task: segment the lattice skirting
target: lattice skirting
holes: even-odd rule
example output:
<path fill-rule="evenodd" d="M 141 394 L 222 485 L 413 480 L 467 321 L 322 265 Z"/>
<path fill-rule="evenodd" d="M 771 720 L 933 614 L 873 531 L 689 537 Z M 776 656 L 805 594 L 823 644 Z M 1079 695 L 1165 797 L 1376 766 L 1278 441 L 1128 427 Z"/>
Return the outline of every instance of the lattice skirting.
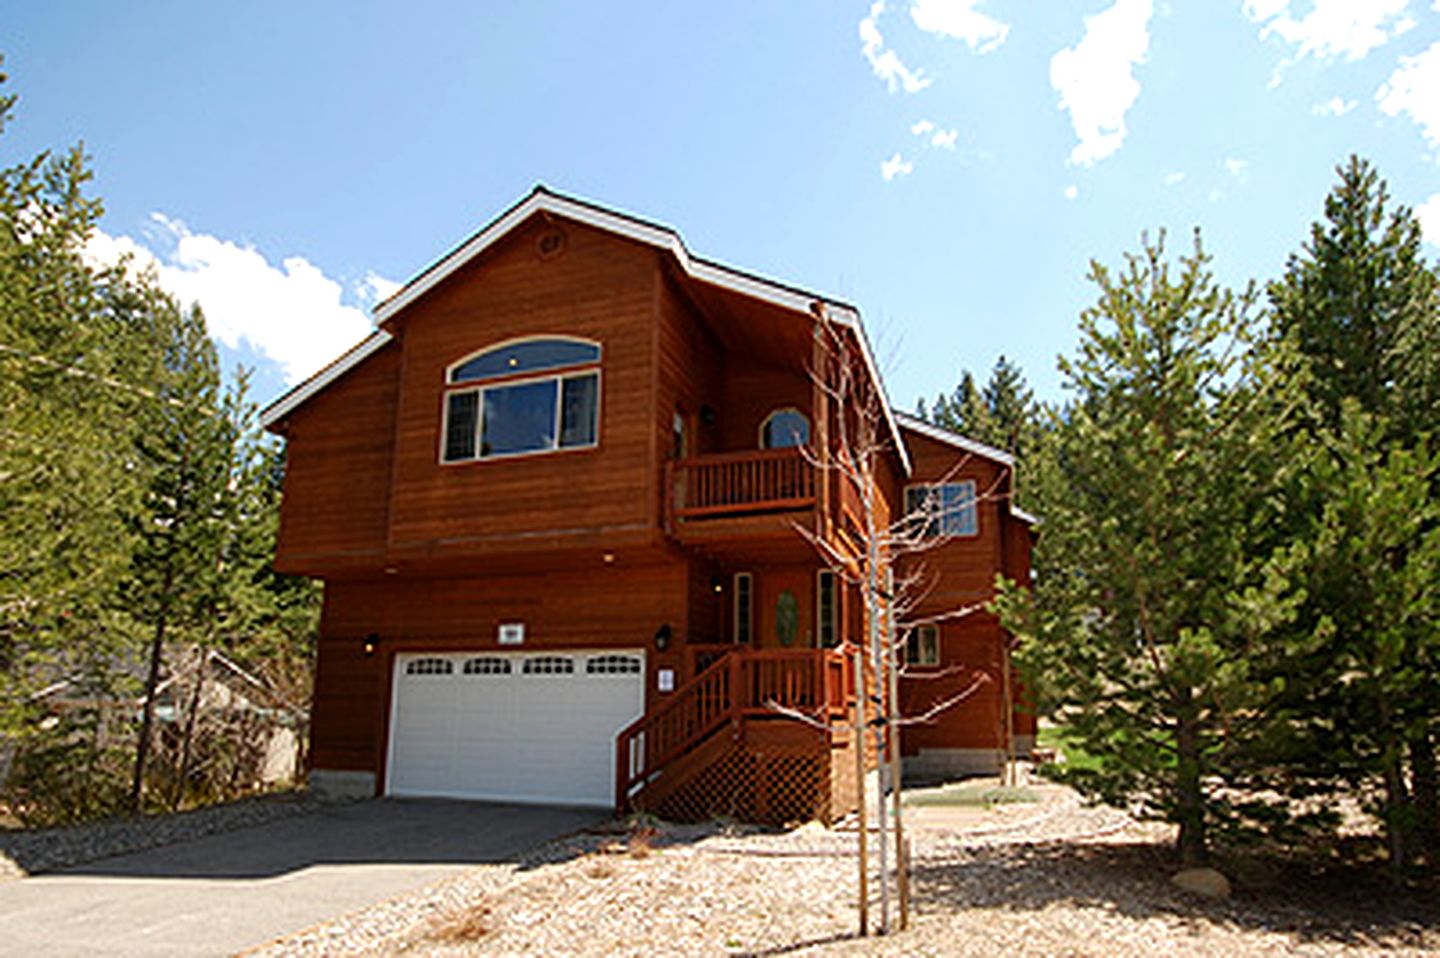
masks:
<path fill-rule="evenodd" d="M 827 823 L 834 820 L 836 804 L 833 789 L 833 764 L 829 748 L 752 746 L 737 742 L 651 809 L 662 818 L 673 821 L 698 821 L 721 817 L 750 822 L 789 824 L 818 819 Z"/>

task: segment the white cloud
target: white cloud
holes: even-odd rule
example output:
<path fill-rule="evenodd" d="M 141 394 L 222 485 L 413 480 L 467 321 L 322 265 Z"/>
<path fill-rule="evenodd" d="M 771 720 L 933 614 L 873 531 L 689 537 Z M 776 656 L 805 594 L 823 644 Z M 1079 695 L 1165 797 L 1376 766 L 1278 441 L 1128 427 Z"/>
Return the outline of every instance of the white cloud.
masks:
<path fill-rule="evenodd" d="M 1253 22 L 1261 25 L 1261 38 L 1275 35 L 1294 48 L 1296 61 L 1308 56 L 1323 60 L 1343 56 L 1350 60 L 1360 59 L 1389 40 L 1414 26 L 1415 22 L 1405 14 L 1410 0 L 1310 0 L 1306 3 L 1298 3 L 1294 0 L 1244 0 L 1244 14 Z M 1297 19 L 1292 8 L 1308 5 L 1308 12 Z"/>
<path fill-rule="evenodd" d="M 1312 114 L 1318 116 L 1329 116 L 1340 117 L 1352 111 L 1358 105 L 1356 100 L 1352 99 L 1347 101 L 1338 95 L 1320 103 L 1315 104 L 1312 108 Z"/>
<path fill-rule="evenodd" d="M 377 305 L 392 296 L 402 288 L 404 284 L 389 279 L 369 271 L 357 288 L 357 292 L 362 300 L 368 305 L 372 306 Z"/>
<path fill-rule="evenodd" d="M 951 151 L 955 150 L 958 137 L 958 129 L 945 130 L 938 127 L 933 121 L 923 119 L 913 124 L 910 129 L 912 134 L 926 138 L 930 146 Z"/>
<path fill-rule="evenodd" d="M 1248 161 L 1233 157 L 1228 157 L 1224 159 L 1223 164 L 1227 172 L 1233 177 L 1240 178 L 1247 172 L 1249 165 Z"/>
<path fill-rule="evenodd" d="M 1066 187 L 1063 192 L 1064 197 L 1068 200 L 1073 201 L 1078 197 L 1078 187 L 1073 184 Z"/>
<path fill-rule="evenodd" d="M 1440 193 L 1436 193 L 1414 209 L 1414 214 L 1419 222 L 1426 242 L 1440 248 Z M 1440 0 L 1437 0 L 1437 9 L 1440 9 Z"/>
<path fill-rule="evenodd" d="M 878 19 L 885 9 L 885 0 L 876 0 L 869 9 L 868 15 L 859 22 L 858 30 L 862 45 L 862 54 L 869 63 L 875 75 L 886 82 L 889 89 L 893 92 L 899 87 L 908 93 L 915 93 L 930 85 L 930 79 L 923 77 L 921 70 L 912 71 L 905 66 L 894 51 L 885 49 L 884 39 L 877 25 Z"/>
<path fill-rule="evenodd" d="M 915 0 L 911 10 L 911 17 L 917 27 L 922 31 L 962 40 L 973 50 L 981 54 L 991 52 L 1004 43 L 1010 26 L 978 12 L 974 9 L 984 0 Z"/>
<path fill-rule="evenodd" d="M 954 129 L 948 130 L 938 130 L 933 133 L 930 140 L 930 144 L 934 147 L 951 151 L 955 151 L 958 134 L 958 130 Z"/>
<path fill-rule="evenodd" d="M 198 303 L 205 313 L 213 337 L 233 349 L 244 343 L 281 365 L 286 382 L 295 383 L 313 373 L 370 332 L 372 326 L 362 308 L 344 303 L 346 289 L 303 257 L 291 255 L 274 266 L 256 249 L 206 234 L 193 232 L 182 222 L 154 212 L 155 241 L 148 245 L 127 236 L 112 236 L 96 229 L 87 244 L 86 253 L 93 261 L 111 263 L 128 254 L 135 269 L 153 269 L 160 286 L 185 304 Z M 397 289 L 398 284 L 372 273 L 350 290 L 351 298 L 377 299 Z"/>
<path fill-rule="evenodd" d="M 1149 45 L 1149 23 L 1153 13 L 1153 0 L 1115 0 L 1112 6 L 1098 14 L 1085 18 L 1085 34 L 1076 46 L 1062 49 L 1050 59 L 1050 83 L 1060 93 L 1060 108 L 1068 111 L 1079 142 L 1070 154 L 1069 163 L 1089 165 L 1118 151 L 1126 135 L 1125 115 L 1138 98 L 1141 88 L 1133 73 L 1133 67 L 1143 62 Z"/>
<path fill-rule="evenodd" d="M 1185 179 L 1186 175 L 1183 171 L 1168 172 L 1164 177 L 1164 185 L 1171 186 L 1177 185 Z"/>
<path fill-rule="evenodd" d="M 898 151 L 890 158 L 881 163 L 881 176 L 887 182 L 907 175 L 912 172 L 914 167 L 913 162 L 906 161 Z"/>
<path fill-rule="evenodd" d="M 1391 117 L 1405 111 L 1421 128 L 1424 138 L 1432 147 L 1440 148 L 1440 40 L 1418 55 L 1400 57 L 1398 66 L 1376 93 L 1376 101 L 1380 109 Z"/>

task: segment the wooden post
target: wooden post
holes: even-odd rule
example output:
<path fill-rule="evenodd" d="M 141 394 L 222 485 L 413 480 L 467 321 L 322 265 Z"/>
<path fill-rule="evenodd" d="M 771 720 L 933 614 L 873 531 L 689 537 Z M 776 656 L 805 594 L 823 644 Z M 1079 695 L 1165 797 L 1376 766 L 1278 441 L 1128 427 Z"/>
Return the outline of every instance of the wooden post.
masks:
<path fill-rule="evenodd" d="M 855 694 L 853 748 L 855 752 L 855 766 L 858 800 L 858 862 L 859 914 L 860 936 L 868 936 L 868 845 L 867 804 L 864 751 L 865 743 L 864 679 L 862 653 L 857 645 L 853 658 Z"/>

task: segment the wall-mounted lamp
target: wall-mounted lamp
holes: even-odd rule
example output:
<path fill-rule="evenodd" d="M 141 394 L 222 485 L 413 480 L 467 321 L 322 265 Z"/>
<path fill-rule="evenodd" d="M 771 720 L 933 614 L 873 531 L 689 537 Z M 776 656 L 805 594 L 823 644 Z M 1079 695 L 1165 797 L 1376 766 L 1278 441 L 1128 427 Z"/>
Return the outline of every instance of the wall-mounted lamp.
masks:
<path fill-rule="evenodd" d="M 705 426 L 714 426 L 717 416 L 715 409 L 711 406 L 705 403 L 700 410 L 700 419 Z"/>
<path fill-rule="evenodd" d="M 720 594 L 723 590 L 723 580 L 717 576 L 711 578 L 710 582 L 713 592 Z"/>
<path fill-rule="evenodd" d="M 671 626 L 666 622 L 658 628 L 654 636 L 654 643 L 657 650 L 662 652 L 666 650 L 669 646 L 672 634 Z"/>
<path fill-rule="evenodd" d="M 369 657 L 374 655 L 377 649 L 380 638 L 377 633 L 371 633 L 365 637 L 363 645 L 363 651 L 365 656 Z"/>

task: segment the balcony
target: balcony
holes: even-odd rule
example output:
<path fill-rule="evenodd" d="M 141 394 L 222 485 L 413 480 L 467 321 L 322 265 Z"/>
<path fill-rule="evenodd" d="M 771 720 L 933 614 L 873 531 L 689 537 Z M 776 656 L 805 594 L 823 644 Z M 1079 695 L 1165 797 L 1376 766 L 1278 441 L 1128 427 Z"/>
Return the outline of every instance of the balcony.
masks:
<path fill-rule="evenodd" d="M 666 512 L 667 531 L 683 543 L 715 543 L 750 538 L 795 538 L 795 523 L 812 526 L 817 493 L 817 471 L 798 448 L 786 448 L 700 456 L 667 462 L 665 488 L 668 497 Z"/>

